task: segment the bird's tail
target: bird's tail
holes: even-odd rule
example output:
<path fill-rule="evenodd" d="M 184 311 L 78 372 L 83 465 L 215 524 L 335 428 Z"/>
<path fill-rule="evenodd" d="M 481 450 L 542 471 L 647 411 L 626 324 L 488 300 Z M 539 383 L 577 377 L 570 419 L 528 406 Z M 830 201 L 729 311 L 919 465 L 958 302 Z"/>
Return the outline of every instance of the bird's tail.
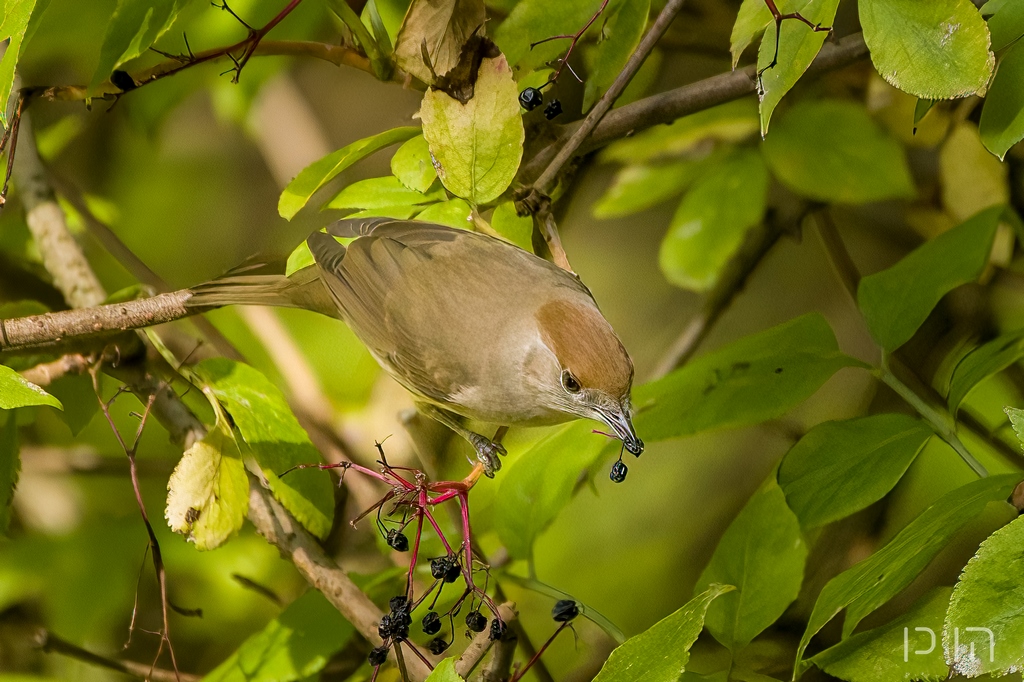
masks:
<path fill-rule="evenodd" d="M 289 276 L 285 276 L 283 264 L 273 264 L 248 262 L 215 279 L 191 288 L 191 296 L 186 303 L 188 308 L 209 309 L 232 305 L 257 305 L 308 309 L 338 318 L 338 310 L 318 274 L 315 266 L 303 268 Z"/>

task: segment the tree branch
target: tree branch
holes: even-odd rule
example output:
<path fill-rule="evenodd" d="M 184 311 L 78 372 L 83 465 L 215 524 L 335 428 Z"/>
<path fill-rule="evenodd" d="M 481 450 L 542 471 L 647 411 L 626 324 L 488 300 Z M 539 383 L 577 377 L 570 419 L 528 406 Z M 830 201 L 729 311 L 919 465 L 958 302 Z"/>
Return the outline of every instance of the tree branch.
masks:
<path fill-rule="evenodd" d="M 155 682 L 198 682 L 200 676 L 156 668 L 150 665 L 134 661 L 110 659 L 77 646 L 52 634 L 48 630 L 42 629 L 36 633 L 36 645 L 46 653 L 58 653 L 91 665 L 117 671 L 139 679 Z"/>
<path fill-rule="evenodd" d="M 472 672 L 489 650 L 494 643 L 490 638 L 488 627 L 482 632 L 478 633 L 462 655 L 456 662 L 455 668 L 459 675 L 467 679 Z M 506 602 L 498 606 L 498 617 L 507 625 L 514 621 L 519 615 L 514 602 Z"/>

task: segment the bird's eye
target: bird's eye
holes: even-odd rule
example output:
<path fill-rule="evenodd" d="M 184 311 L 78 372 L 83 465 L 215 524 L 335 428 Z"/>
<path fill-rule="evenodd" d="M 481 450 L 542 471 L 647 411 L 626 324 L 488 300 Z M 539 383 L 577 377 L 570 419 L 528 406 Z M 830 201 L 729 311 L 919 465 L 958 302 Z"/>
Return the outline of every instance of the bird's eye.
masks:
<path fill-rule="evenodd" d="M 561 381 L 563 386 L 566 391 L 572 394 L 575 394 L 580 392 L 582 388 L 577 379 L 568 370 L 564 370 L 561 376 Z"/>

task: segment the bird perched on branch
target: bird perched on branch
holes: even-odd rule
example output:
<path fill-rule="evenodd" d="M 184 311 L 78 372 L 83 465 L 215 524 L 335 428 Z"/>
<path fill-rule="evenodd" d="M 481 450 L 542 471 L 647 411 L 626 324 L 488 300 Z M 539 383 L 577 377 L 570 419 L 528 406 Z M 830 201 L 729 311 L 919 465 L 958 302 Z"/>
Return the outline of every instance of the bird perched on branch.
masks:
<path fill-rule="evenodd" d="M 316 263 L 291 275 L 265 274 L 259 265 L 241 267 L 212 282 L 195 287 L 187 306 L 201 308 L 235 304 L 270 305 L 310 309 L 344 320 L 385 370 L 414 395 L 420 410 L 471 442 L 488 477 L 501 467 L 498 455 L 506 452 L 500 443 L 463 427 L 457 415 L 502 426 L 551 424 L 584 417 L 605 423 L 632 454 L 639 455 L 645 447 L 632 426 L 630 401 L 633 367 L 630 358 L 588 290 L 574 275 L 503 240 L 473 232 L 420 222 L 380 219 L 376 220 L 340 220 L 306 240 Z M 345 247 L 335 237 L 355 238 Z"/>

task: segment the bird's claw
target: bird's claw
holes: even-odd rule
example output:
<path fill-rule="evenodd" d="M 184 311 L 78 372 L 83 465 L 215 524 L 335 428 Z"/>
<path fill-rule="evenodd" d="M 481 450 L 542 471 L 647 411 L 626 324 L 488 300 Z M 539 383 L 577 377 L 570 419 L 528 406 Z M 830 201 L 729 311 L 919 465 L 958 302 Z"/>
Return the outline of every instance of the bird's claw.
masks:
<path fill-rule="evenodd" d="M 502 445 L 498 444 L 483 436 L 476 434 L 472 441 L 472 443 L 477 453 L 477 458 L 484 466 L 484 474 L 489 478 L 493 478 L 495 474 L 501 467 L 501 462 L 499 455 L 506 455 L 507 451 Z"/>

